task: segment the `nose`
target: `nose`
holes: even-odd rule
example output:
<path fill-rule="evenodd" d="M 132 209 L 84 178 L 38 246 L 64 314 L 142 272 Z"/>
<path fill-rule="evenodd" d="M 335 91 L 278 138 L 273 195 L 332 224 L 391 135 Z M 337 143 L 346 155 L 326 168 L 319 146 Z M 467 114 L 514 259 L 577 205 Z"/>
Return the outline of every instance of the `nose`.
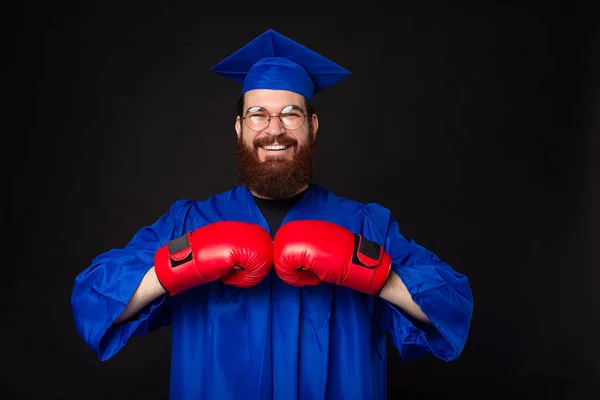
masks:
<path fill-rule="evenodd" d="M 285 130 L 282 125 L 281 120 L 276 115 L 275 117 L 271 117 L 270 123 L 264 132 L 272 136 L 277 136 L 281 135 L 285 133 Z"/>

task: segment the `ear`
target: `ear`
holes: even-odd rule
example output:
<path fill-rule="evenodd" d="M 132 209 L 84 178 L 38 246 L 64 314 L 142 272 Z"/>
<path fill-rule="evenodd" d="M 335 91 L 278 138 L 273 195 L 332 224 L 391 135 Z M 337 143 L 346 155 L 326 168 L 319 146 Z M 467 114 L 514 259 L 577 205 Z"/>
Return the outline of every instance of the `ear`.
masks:
<path fill-rule="evenodd" d="M 235 124 L 235 128 L 238 138 L 241 136 L 241 123 L 240 118 L 241 117 L 237 116 Z"/>
<path fill-rule="evenodd" d="M 313 128 L 313 135 L 316 137 L 317 132 L 319 127 L 319 123 L 318 118 L 316 114 L 313 114 L 311 119 L 311 123 Z"/>

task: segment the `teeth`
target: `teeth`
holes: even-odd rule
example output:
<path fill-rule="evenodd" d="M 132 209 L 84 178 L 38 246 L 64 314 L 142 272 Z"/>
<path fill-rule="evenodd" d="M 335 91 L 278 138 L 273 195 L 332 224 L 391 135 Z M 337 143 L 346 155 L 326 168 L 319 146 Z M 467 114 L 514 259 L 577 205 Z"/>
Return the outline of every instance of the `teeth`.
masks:
<path fill-rule="evenodd" d="M 289 146 L 281 145 L 273 145 L 269 146 L 264 146 L 262 147 L 266 150 L 283 150 L 287 148 Z"/>

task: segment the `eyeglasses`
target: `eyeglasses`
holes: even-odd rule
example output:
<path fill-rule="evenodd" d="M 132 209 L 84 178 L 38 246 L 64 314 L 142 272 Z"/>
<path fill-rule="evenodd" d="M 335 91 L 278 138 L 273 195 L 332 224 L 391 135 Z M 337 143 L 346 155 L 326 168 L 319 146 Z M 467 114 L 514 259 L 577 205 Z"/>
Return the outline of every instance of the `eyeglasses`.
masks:
<path fill-rule="evenodd" d="M 254 131 L 262 131 L 268 127 L 272 118 L 278 118 L 282 126 L 287 130 L 296 130 L 303 126 L 305 120 L 307 115 L 297 106 L 290 105 L 285 107 L 281 110 L 279 115 L 270 115 L 267 110 L 259 106 L 250 107 L 243 118 L 247 127 Z"/>

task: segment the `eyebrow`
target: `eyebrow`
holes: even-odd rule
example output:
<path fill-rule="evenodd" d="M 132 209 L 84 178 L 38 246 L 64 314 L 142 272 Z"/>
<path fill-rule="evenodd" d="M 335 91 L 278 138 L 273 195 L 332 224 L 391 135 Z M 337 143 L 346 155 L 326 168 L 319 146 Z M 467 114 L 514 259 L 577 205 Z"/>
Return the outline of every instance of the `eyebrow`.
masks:
<path fill-rule="evenodd" d="M 247 109 L 246 112 L 246 113 L 251 112 L 255 112 L 260 110 L 261 109 L 262 109 L 268 112 L 265 107 L 256 105 L 257 106 L 252 106 Z M 292 104 L 288 104 L 281 108 L 280 112 L 281 111 L 286 108 L 291 106 L 293 110 L 296 110 L 306 113 L 300 106 Z"/>

